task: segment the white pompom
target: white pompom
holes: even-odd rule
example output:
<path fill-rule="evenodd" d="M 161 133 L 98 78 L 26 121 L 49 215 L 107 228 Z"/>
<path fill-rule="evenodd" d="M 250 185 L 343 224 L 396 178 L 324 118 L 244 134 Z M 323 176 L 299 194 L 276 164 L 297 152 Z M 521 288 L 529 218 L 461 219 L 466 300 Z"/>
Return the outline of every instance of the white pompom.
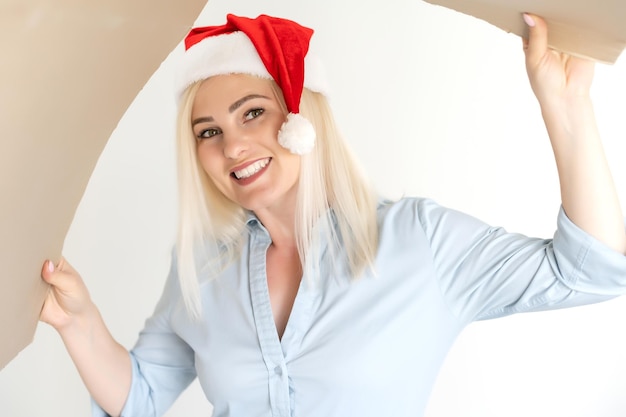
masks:
<path fill-rule="evenodd" d="M 278 140 L 279 144 L 294 154 L 303 155 L 308 153 L 314 148 L 316 137 L 316 133 L 310 121 L 299 114 L 289 113 L 278 134 Z"/>

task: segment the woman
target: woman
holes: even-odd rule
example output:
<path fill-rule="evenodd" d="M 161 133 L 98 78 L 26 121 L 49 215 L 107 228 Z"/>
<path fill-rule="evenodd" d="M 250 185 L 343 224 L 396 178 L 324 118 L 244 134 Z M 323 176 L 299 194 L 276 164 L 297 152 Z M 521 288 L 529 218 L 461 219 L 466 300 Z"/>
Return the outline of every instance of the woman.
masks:
<path fill-rule="evenodd" d="M 556 235 L 551 241 L 511 234 L 425 199 L 406 198 L 396 202 L 378 201 L 339 137 L 326 101 L 324 77 L 309 48 L 312 31 L 288 20 L 262 16 L 250 19 L 229 15 L 224 26 L 193 29 L 187 37 L 178 90 L 180 96 L 178 142 L 181 203 L 178 244 L 164 293 L 131 353 L 112 339 L 78 274 L 63 260 L 57 265 L 46 261 L 41 276 L 52 286 L 40 317 L 58 330 L 94 400 L 94 415 L 160 416 L 197 375 L 216 416 L 341 416 L 421 416 L 439 368 L 456 336 L 472 321 L 528 311 L 565 307 L 600 301 L 626 292 L 626 236 L 620 207 L 598 135 L 589 96 L 594 64 L 548 50 L 546 25 L 539 17 L 524 15 L 530 34 L 524 44 L 528 74 L 541 108 L 557 162 L 563 201 Z"/>

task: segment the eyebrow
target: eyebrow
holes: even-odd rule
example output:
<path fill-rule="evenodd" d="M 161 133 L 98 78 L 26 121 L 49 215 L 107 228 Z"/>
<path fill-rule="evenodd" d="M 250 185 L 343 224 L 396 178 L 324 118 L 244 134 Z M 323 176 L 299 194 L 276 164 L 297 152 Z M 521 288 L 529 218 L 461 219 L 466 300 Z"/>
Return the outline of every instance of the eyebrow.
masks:
<path fill-rule="evenodd" d="M 258 94 L 250 94 L 238 100 L 234 103 L 229 106 L 229 112 L 231 113 L 238 109 L 240 107 L 246 102 L 252 99 L 261 98 L 265 99 L 269 99 L 268 97 Z"/>
<path fill-rule="evenodd" d="M 268 97 L 263 95 L 257 94 L 250 94 L 243 97 L 230 105 L 228 109 L 229 113 L 233 113 L 235 111 L 248 101 L 254 99 L 258 98 L 269 99 Z M 192 127 L 199 123 L 204 123 L 213 122 L 214 118 L 211 116 L 204 117 L 200 117 L 192 120 Z"/>

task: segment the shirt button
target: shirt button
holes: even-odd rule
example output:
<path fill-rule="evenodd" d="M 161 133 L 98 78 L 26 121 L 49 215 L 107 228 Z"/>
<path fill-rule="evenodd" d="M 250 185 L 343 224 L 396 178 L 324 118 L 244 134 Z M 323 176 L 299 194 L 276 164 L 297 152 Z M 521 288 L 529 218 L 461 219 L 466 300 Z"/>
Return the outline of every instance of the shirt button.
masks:
<path fill-rule="evenodd" d="M 282 368 L 280 366 L 276 366 L 274 369 L 274 373 L 279 376 L 282 376 L 283 372 Z"/>

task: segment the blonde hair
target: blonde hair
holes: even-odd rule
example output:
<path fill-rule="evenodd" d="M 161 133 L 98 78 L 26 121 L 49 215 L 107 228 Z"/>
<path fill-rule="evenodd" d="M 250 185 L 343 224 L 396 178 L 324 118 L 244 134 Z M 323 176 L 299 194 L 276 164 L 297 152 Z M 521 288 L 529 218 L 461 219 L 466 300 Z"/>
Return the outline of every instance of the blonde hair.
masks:
<path fill-rule="evenodd" d="M 301 97 L 300 114 L 312 123 L 318 136 L 312 153 L 302 156 L 297 197 L 295 223 L 296 241 L 303 269 L 309 267 L 318 272 L 320 239 L 330 239 L 329 248 L 334 264 L 339 256 L 344 257 L 352 277 L 360 276 L 366 268 L 372 267 L 378 244 L 378 228 L 376 220 L 376 195 L 340 134 L 326 98 L 305 88 Z M 188 88 L 182 97 L 179 108 L 177 135 L 179 197 L 179 220 L 177 246 L 178 272 L 184 302 L 190 314 L 196 318 L 200 316 L 199 275 L 208 274 L 212 279 L 230 262 L 238 257 L 246 231 L 246 211 L 225 197 L 211 182 L 198 162 L 196 150 L 196 140 L 191 127 L 191 115 L 194 99 L 201 81 Z M 276 95 L 283 108 L 287 109 L 280 88 L 271 80 Z"/>

